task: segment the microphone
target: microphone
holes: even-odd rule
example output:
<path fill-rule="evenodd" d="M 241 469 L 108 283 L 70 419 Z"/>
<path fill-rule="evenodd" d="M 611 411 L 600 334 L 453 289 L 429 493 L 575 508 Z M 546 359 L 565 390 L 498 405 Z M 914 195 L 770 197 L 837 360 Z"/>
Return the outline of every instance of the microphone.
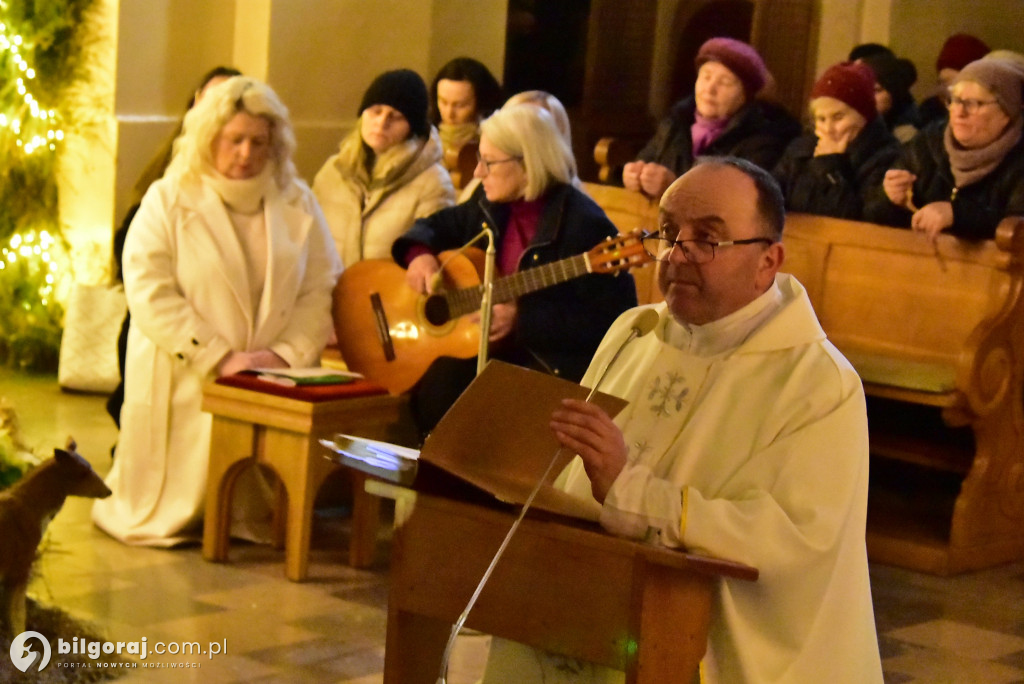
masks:
<path fill-rule="evenodd" d="M 449 255 L 447 259 L 439 265 L 439 270 L 433 275 L 431 283 L 431 291 L 435 291 L 440 286 L 443 275 L 444 268 L 456 257 L 464 253 L 466 249 L 472 246 L 481 239 L 486 236 L 492 237 L 492 233 L 485 222 L 482 230 L 471 239 Z"/>
<path fill-rule="evenodd" d="M 497 223 L 481 199 L 477 203 L 485 219 L 482 223 L 482 230 L 465 244 L 460 247 L 441 264 L 438 270 L 431 278 L 428 288 L 428 294 L 424 307 L 425 316 L 432 325 L 441 326 L 448 322 L 451 318 L 448 302 L 443 296 L 435 294 L 442 284 L 444 269 L 453 258 L 464 253 L 469 248 L 486 235 L 488 238 L 488 246 L 485 255 L 485 268 L 483 288 L 483 293 L 487 294 L 488 283 L 493 283 L 494 239 L 494 234 L 490 226 L 495 226 Z M 482 330 L 489 330 L 489 317 L 486 326 Z M 482 365 L 478 365 L 478 373 L 482 369 Z M 488 274 L 488 267 L 492 272 Z"/>
<path fill-rule="evenodd" d="M 439 270 L 433 277 L 431 290 L 436 290 L 440 284 L 444 268 L 454 257 L 464 253 L 469 248 L 485 236 L 489 237 L 490 244 L 493 243 L 494 237 L 493 232 L 488 224 L 488 221 L 491 226 L 498 225 L 491 214 L 484 204 L 482 200 L 478 200 L 478 205 L 486 220 L 482 222 L 482 230 L 448 257 L 443 264 L 441 264 Z"/>
<path fill-rule="evenodd" d="M 456 257 L 462 254 L 469 248 L 485 236 L 489 238 L 489 250 L 493 242 L 493 233 L 485 222 L 481 231 L 447 257 L 444 262 L 439 264 L 438 271 L 434 273 L 430 280 L 424 304 L 424 316 L 430 324 L 440 327 L 452 319 L 448 301 L 445 296 L 437 292 L 442 285 L 444 269 Z"/>
<path fill-rule="evenodd" d="M 481 374 L 486 364 L 489 348 L 489 331 L 492 314 L 492 310 L 494 275 L 494 267 L 496 254 L 494 233 L 485 220 L 482 229 L 488 236 L 488 245 L 485 252 L 485 263 L 480 313 L 480 338 L 477 362 L 477 375 Z M 489 215 L 485 208 L 480 203 L 485 215 Z"/>
<path fill-rule="evenodd" d="M 472 609 L 500 559 L 542 486 L 547 479 L 563 448 L 559 446 L 547 467 L 525 501 L 519 513 L 496 552 L 465 608 L 453 626 L 442 659 L 439 677 L 436 684 L 447 684 L 447 671 L 452 649 L 456 638 L 461 631 Z M 603 369 L 585 401 L 589 403 L 612 366 L 626 346 L 632 341 L 649 333 L 657 326 L 660 317 L 654 309 L 644 309 L 635 318 L 629 334 Z"/>

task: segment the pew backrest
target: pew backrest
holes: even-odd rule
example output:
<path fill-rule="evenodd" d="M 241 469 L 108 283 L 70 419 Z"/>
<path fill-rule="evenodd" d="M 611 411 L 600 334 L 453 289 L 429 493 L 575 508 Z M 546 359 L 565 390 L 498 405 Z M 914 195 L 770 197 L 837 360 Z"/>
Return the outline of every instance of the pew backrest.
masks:
<path fill-rule="evenodd" d="M 657 231 L 658 203 L 638 193 L 614 186 L 595 183 L 583 182 L 583 189 L 603 210 L 621 234 L 627 234 L 639 228 L 648 231 Z M 631 272 L 635 280 L 639 304 L 644 304 L 656 302 L 662 299 L 656 283 L 654 264 L 649 264 L 641 268 L 635 268 Z"/>
<path fill-rule="evenodd" d="M 1003 220 L 996 239 L 973 243 L 941 234 L 933 246 L 921 234 L 872 224 L 796 213 L 787 216 L 784 238 L 786 256 L 782 271 L 794 274 L 807 289 L 816 313 L 831 341 L 845 354 L 859 371 L 869 392 L 891 385 L 911 393 L 898 398 L 949 407 L 968 398 L 995 368 L 979 365 L 1003 363 L 987 356 L 989 348 L 1000 347 L 1007 375 L 1014 364 L 1020 366 L 1023 349 L 1015 348 L 1014 329 L 1023 325 L 1021 286 L 1024 272 L 1024 219 L 1013 217 Z"/>

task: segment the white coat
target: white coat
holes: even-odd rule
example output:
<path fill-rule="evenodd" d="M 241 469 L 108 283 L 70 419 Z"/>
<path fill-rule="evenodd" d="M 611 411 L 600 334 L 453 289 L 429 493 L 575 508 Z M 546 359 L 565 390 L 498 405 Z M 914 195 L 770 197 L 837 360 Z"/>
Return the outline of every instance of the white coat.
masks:
<path fill-rule="evenodd" d="M 330 297 L 341 267 L 319 207 L 307 185 L 297 181 L 281 192 L 275 185 L 264 201 L 268 260 L 262 297 L 257 306 L 252 305 L 244 254 L 223 202 L 211 188 L 200 182 L 164 178 L 150 186 L 127 234 L 123 256 L 125 292 L 132 318 L 127 349 L 121 428 L 114 463 L 106 482 L 114 494 L 95 503 L 92 517 L 98 526 L 125 543 L 167 546 L 182 541 L 199 524 L 204 508 L 212 416 L 200 411 L 203 384 L 213 380 L 217 364 L 228 352 L 270 349 L 294 367 L 316 365 L 331 328 Z"/>
<path fill-rule="evenodd" d="M 442 155 L 440 140 L 435 128 L 426 140 L 413 137 L 392 147 L 379 157 L 374 166 L 372 177 L 367 174 L 364 164 L 365 154 L 358 126 L 343 139 L 338 153 L 330 157 L 314 178 L 313 189 L 322 207 L 340 256 L 346 267 L 365 259 L 391 259 L 391 247 L 394 240 L 408 230 L 416 219 L 426 217 L 455 203 L 455 192 L 449 175 L 441 163 Z"/>
<path fill-rule="evenodd" d="M 777 276 L 780 307 L 736 347 L 723 353 L 701 354 L 701 331 L 695 329 L 684 350 L 663 341 L 670 316 L 665 303 L 652 306 L 661 316 L 653 333 L 631 342 L 610 369 L 599 389 L 631 402 L 616 418 L 629 448 L 627 465 L 613 484 L 602 507 L 601 525 L 618 534 L 748 564 L 760 570 L 757 582 L 726 578 L 719 583 L 701 682 L 805 684 L 809 682 L 863 684 L 883 681 L 873 615 L 865 543 L 868 467 L 866 411 L 862 386 L 853 368 L 826 339 L 802 286 L 788 274 Z M 628 335 L 638 313 L 635 309 L 622 315 L 610 328 L 581 384 L 591 386 Z M 560 483 L 569 492 L 592 500 L 590 482 L 578 456 L 561 476 Z M 595 672 L 576 681 L 622 681 L 609 673 Z M 732 321 L 723 320 L 708 325 L 727 335 Z M 500 644 L 506 658 L 515 657 L 516 649 Z"/>

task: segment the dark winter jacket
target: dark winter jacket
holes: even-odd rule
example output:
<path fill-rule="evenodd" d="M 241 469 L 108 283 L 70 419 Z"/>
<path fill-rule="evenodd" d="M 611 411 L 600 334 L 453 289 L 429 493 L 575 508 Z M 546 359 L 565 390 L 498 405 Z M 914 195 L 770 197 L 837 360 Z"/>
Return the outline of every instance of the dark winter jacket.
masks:
<path fill-rule="evenodd" d="M 582 377 L 597 347 L 611 323 L 625 310 L 638 304 L 632 275 L 621 273 L 617 275 L 589 274 L 519 297 L 518 318 L 511 342 L 529 360 L 524 365 L 540 368 L 574 381 Z M 606 238 L 618 235 L 618 231 L 597 204 L 582 192 L 568 185 L 557 185 L 548 192 L 537 233 L 520 259 L 520 271 L 584 253 Z M 485 219 L 484 207 L 493 219 L 496 245 L 500 246 L 509 215 L 508 206 L 488 202 L 480 186 L 468 201 L 419 220 L 393 244 L 392 255 L 399 264 L 406 265 L 406 252 L 416 244 L 427 245 L 434 253 L 459 248 L 478 234 Z M 506 349 L 503 357 L 516 359 L 515 351 Z"/>
<path fill-rule="evenodd" d="M 892 167 L 899 154 L 900 147 L 880 117 L 870 121 L 849 145 L 845 153 L 814 156 L 817 137 L 812 133 L 805 134 L 790 143 L 773 173 L 782 188 L 787 210 L 848 219 L 877 222 L 887 211 L 888 199 L 879 193 L 885 172 Z"/>
<path fill-rule="evenodd" d="M 903 146 L 900 158 L 893 167 L 908 169 L 917 176 L 913 189 L 913 202 L 919 208 L 936 201 L 951 201 L 955 221 L 949 232 L 959 237 L 972 240 L 992 239 L 1000 220 L 1009 215 L 1024 215 L 1024 138 L 1015 145 L 992 172 L 980 180 L 967 186 L 956 188 L 943 140 L 946 122 L 937 122 L 924 129 L 912 140 Z M 900 227 L 910 227 L 912 212 L 889 202 L 879 222 Z"/>
<path fill-rule="evenodd" d="M 755 100 L 737 112 L 722 133 L 701 154 L 705 156 L 730 155 L 746 159 L 770 171 L 776 163 L 787 145 L 800 131 L 799 123 L 781 107 Z M 676 103 L 667 118 L 661 122 L 654 136 L 636 157 L 641 160 L 661 164 L 680 176 L 692 167 L 694 160 L 692 146 L 691 127 L 695 121 L 696 102 L 692 96 Z"/>

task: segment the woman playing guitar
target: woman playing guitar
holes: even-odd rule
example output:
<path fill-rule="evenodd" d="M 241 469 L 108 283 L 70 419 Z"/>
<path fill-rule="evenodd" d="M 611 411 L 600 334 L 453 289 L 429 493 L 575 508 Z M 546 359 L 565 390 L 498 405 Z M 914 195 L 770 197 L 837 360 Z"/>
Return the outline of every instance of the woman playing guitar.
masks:
<path fill-rule="evenodd" d="M 575 175 L 575 161 L 546 110 L 526 103 L 502 110 L 482 122 L 479 159 L 474 175 L 482 182 L 469 201 L 416 221 L 410 230 L 393 244 L 392 254 L 396 262 L 407 267 L 406 283 L 418 293 L 429 293 L 441 287 L 444 279 L 437 277 L 442 267 L 437 255 L 446 250 L 459 249 L 478 235 L 486 222 L 495 232 L 498 275 L 509 275 L 578 255 L 619 233 L 601 209 L 588 197 L 569 183 Z M 637 303 L 633 278 L 626 273 L 611 275 L 590 273 L 494 306 L 489 333 L 491 348 L 490 357 L 546 371 L 578 382 L 606 330 L 618 315 Z M 476 374 L 476 359 L 440 358 L 434 361 L 412 391 L 413 411 L 422 434 L 427 434 Z"/>

